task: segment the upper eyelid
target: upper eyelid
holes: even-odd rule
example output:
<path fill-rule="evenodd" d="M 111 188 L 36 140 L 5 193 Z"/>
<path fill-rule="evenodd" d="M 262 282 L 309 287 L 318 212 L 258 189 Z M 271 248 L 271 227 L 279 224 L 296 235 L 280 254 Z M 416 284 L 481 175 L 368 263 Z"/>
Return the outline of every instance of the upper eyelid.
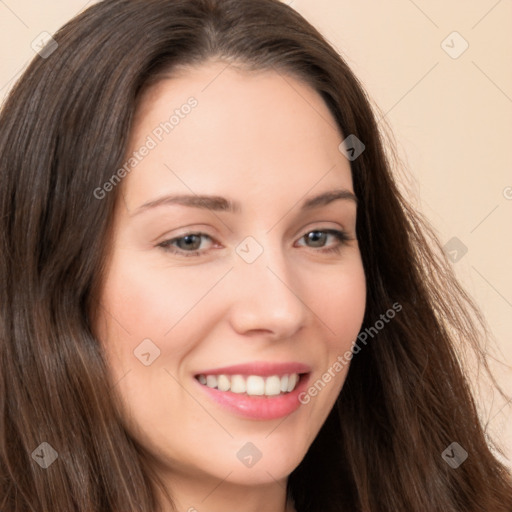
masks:
<path fill-rule="evenodd" d="M 184 233 L 180 235 L 175 236 L 171 238 L 166 238 L 163 242 L 175 241 L 186 237 L 191 235 L 202 236 L 209 238 L 212 240 L 216 241 L 216 237 L 202 231 L 198 231 L 192 230 Z M 341 232 L 347 236 L 349 236 L 349 230 L 342 228 L 321 227 L 319 228 L 316 227 L 305 230 L 299 238 L 303 237 L 307 234 L 314 231 L 326 232 L 332 234 L 333 231 Z"/>
<path fill-rule="evenodd" d="M 317 224 L 313 223 L 313 227 L 301 230 L 299 233 L 302 232 L 302 236 L 312 231 L 338 231 L 342 232 L 348 236 L 355 230 L 344 225 L 338 221 L 317 221 Z M 164 242 L 173 241 L 177 239 L 180 239 L 189 235 L 203 235 L 212 239 L 212 240 L 216 240 L 216 235 L 211 235 L 207 232 L 200 229 L 202 228 L 195 229 L 188 227 L 188 231 L 185 231 L 181 234 L 168 238 L 163 239 Z M 336 226 L 322 226 L 322 222 L 333 222 L 339 224 Z"/>

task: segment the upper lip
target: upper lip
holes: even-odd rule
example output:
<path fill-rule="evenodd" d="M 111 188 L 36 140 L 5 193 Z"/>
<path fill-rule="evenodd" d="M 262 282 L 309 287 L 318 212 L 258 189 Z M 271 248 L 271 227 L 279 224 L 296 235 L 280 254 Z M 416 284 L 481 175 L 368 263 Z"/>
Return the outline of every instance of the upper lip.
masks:
<path fill-rule="evenodd" d="M 280 363 L 272 362 L 249 362 L 251 363 L 246 363 L 211 369 L 207 369 L 196 373 L 196 375 L 253 375 L 265 376 L 282 375 L 297 373 L 307 373 L 311 372 L 311 366 L 298 362 L 284 362 Z"/>

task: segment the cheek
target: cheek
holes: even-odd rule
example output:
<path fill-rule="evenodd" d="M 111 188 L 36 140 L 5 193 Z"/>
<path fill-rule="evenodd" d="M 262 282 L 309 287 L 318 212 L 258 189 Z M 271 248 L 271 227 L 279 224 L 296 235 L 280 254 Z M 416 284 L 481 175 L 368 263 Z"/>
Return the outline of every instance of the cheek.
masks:
<path fill-rule="evenodd" d="M 319 327 L 323 332 L 321 348 L 318 348 L 317 353 L 322 352 L 321 361 L 318 371 L 310 381 L 306 389 L 299 398 L 308 417 L 306 438 L 309 444 L 313 441 L 332 408 L 345 382 L 352 356 L 352 347 L 362 326 L 366 302 L 366 281 L 360 257 L 355 257 L 334 269 L 330 267 L 308 280 L 308 285 L 310 301 L 308 305 L 314 313 Z"/>
<path fill-rule="evenodd" d="M 189 342 L 191 336 L 187 313 L 191 314 L 200 297 L 208 291 L 208 283 L 202 283 L 186 272 L 183 268 L 163 271 L 148 263 L 139 261 L 135 254 L 129 258 L 113 260 L 100 297 L 101 313 L 97 327 L 98 336 L 103 345 L 117 390 L 123 406 L 123 416 L 133 434 L 145 439 L 146 444 L 151 445 L 152 434 L 145 427 L 150 424 L 155 432 L 161 427 L 172 423 L 171 411 L 187 410 L 184 404 L 180 384 L 172 377 L 177 375 L 176 369 L 190 349 Z M 143 358 L 149 352 L 148 359 Z"/>
<path fill-rule="evenodd" d="M 133 255 L 129 258 L 118 258 L 113 261 L 100 300 L 104 313 L 104 320 L 99 324 L 100 339 L 109 340 L 109 352 L 116 351 L 119 358 L 132 364 L 133 351 L 146 337 L 156 342 L 165 357 L 170 349 L 176 358 L 190 349 L 190 334 L 198 327 L 196 322 L 190 323 L 199 312 L 204 321 L 204 301 L 209 303 L 209 316 L 213 319 L 215 314 L 210 305 L 221 306 L 224 301 L 212 300 L 216 293 L 215 286 L 226 270 L 200 272 L 193 266 L 166 268 L 152 264 L 142 256 Z M 366 284 L 360 256 L 353 252 L 342 265 L 328 265 L 307 270 L 303 268 L 297 271 L 295 293 L 311 313 L 313 322 L 324 332 L 324 348 L 332 358 L 333 352 L 345 352 L 356 338 L 363 320 L 366 296 Z M 183 335 L 183 329 L 188 326 L 189 335 Z"/>
<path fill-rule="evenodd" d="M 153 266 L 146 261 L 139 262 L 137 256 L 123 261 L 119 260 L 113 264 L 100 301 L 115 322 L 114 329 L 122 329 L 134 337 L 162 339 L 189 314 L 191 313 L 218 278 L 211 273 L 207 275 L 194 271 L 192 267 L 164 268 Z"/>
<path fill-rule="evenodd" d="M 208 322 L 218 318 L 212 310 L 212 300 L 220 305 L 215 285 L 226 270 L 199 272 L 193 267 L 162 267 L 131 253 L 130 258 L 118 258 L 113 261 L 100 298 L 101 316 L 97 325 L 98 338 L 102 343 L 111 368 L 113 381 L 129 387 L 125 394 L 132 403 L 143 409 L 149 403 L 145 392 L 150 392 L 153 399 L 149 401 L 153 404 L 158 400 L 152 389 L 163 389 L 161 379 L 169 390 L 174 389 L 175 383 L 165 370 L 180 379 L 183 361 L 187 361 L 187 356 L 208 336 L 209 326 Z M 171 403 L 170 397 L 166 396 L 161 403 Z M 129 372 L 129 378 L 124 378 Z"/>
<path fill-rule="evenodd" d="M 318 322 L 323 328 L 327 345 L 330 352 L 334 350 L 343 351 L 347 350 L 355 340 L 362 325 L 366 303 L 366 282 L 363 267 L 359 258 L 354 258 L 354 260 L 347 263 L 343 268 L 329 269 L 322 273 L 317 273 L 308 278 L 307 286 L 309 299 L 307 304 L 313 312 Z"/>

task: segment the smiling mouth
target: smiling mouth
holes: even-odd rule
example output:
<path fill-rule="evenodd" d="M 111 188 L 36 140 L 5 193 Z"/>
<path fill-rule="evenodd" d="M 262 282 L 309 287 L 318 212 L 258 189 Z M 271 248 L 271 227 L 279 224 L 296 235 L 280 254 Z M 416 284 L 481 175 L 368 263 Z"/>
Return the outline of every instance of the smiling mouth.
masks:
<path fill-rule="evenodd" d="M 302 377 L 308 374 L 303 373 L 288 373 L 290 374 L 268 376 L 252 375 L 240 375 L 242 374 L 229 375 L 225 374 L 211 375 L 200 374 L 194 377 L 204 386 L 221 391 L 250 396 L 262 396 L 273 397 L 281 395 L 285 395 L 295 390 Z"/>

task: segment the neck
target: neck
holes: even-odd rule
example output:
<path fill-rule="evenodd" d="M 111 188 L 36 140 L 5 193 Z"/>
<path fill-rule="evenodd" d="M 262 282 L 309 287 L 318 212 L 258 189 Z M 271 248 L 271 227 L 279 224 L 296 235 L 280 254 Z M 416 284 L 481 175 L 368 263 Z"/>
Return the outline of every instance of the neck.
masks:
<path fill-rule="evenodd" d="M 208 478 L 185 478 L 174 474 L 167 479 L 169 483 L 167 487 L 176 507 L 162 506 L 162 512 L 224 512 L 232 509 L 235 503 L 237 512 L 259 512 L 263 510 L 267 512 L 296 512 L 293 501 L 286 496 L 286 480 L 272 482 L 253 486 L 236 484 L 229 481 L 229 475 L 223 480 Z M 159 500 L 165 504 L 161 493 Z"/>

